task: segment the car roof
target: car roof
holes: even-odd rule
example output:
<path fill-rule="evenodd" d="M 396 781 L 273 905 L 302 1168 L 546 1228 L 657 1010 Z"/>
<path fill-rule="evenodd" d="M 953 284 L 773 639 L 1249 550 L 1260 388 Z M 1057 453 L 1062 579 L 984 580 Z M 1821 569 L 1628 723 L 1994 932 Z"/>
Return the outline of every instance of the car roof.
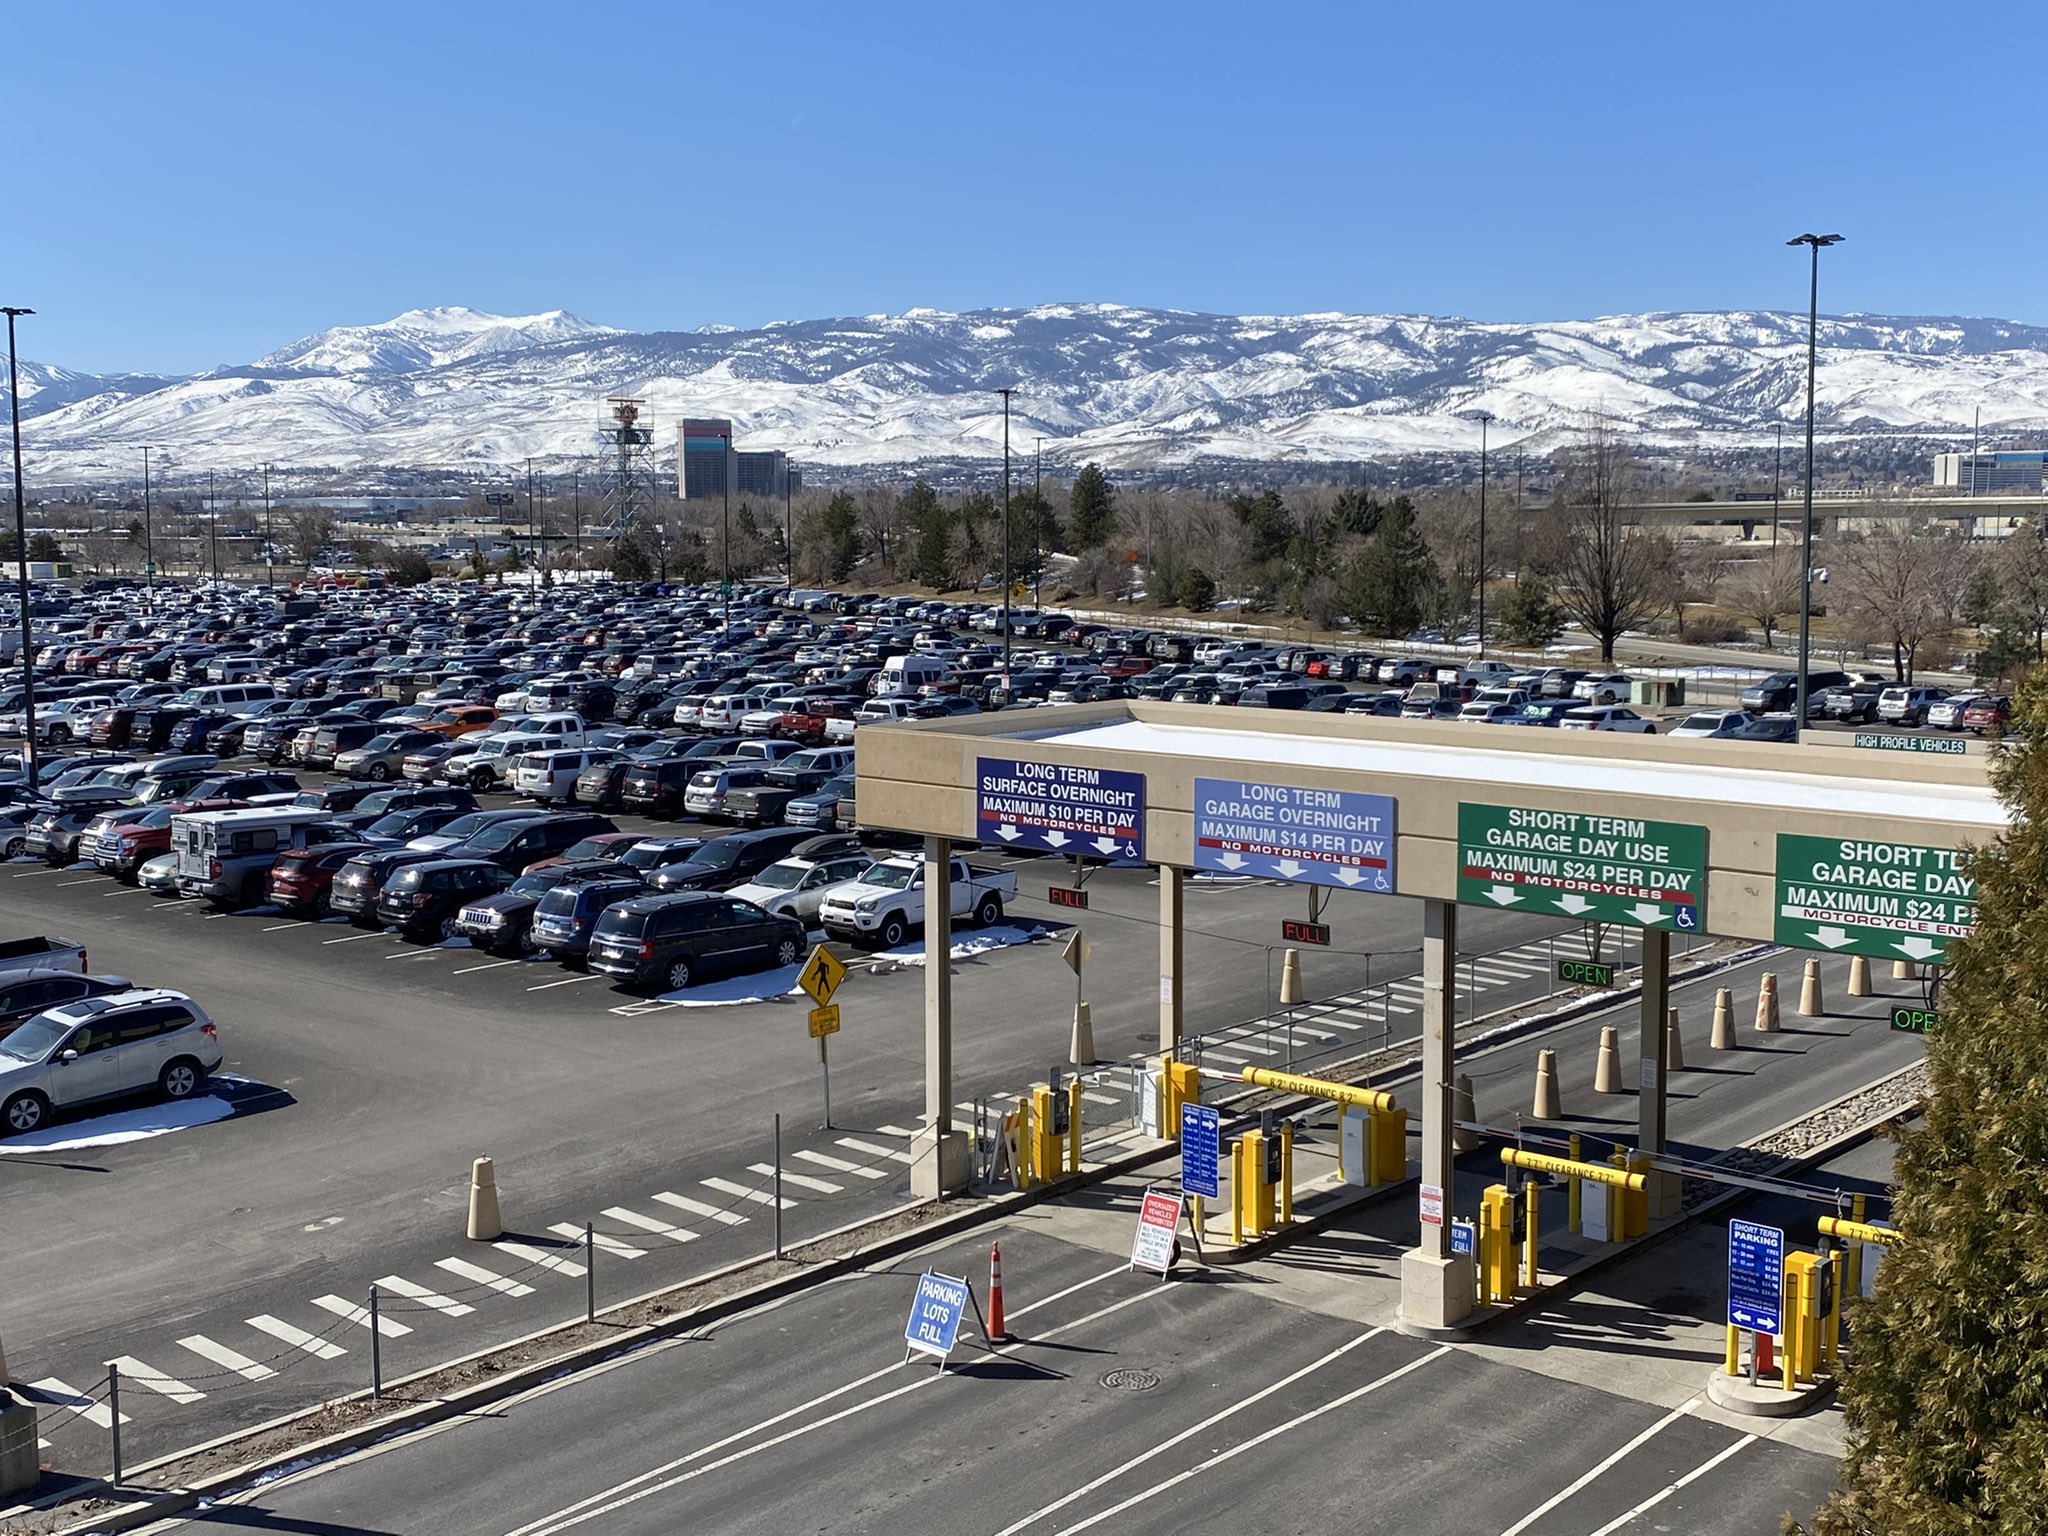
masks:
<path fill-rule="evenodd" d="M 85 1022 L 98 1015 L 114 1010 L 161 1002 L 191 1003 L 192 999 L 186 994 L 168 989 L 146 988 L 132 988 L 125 991 L 111 992 L 78 999 L 48 1010 L 47 1016 L 68 1024 Z"/>

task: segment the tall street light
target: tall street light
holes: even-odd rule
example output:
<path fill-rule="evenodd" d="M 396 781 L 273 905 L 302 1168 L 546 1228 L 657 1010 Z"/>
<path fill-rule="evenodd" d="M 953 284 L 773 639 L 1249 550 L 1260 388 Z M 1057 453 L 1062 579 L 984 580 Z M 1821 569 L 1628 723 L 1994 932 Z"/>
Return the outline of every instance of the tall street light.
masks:
<path fill-rule="evenodd" d="M 262 466 L 264 506 L 264 549 L 266 568 L 266 588 L 274 591 L 275 571 L 274 544 L 272 524 L 272 507 L 270 477 L 271 466 L 267 463 Z"/>
<path fill-rule="evenodd" d="M 1045 512 L 1042 496 L 1042 451 L 1044 436 L 1037 436 L 1035 440 L 1033 517 L 1034 521 L 1034 544 L 1035 556 L 1033 590 L 1035 610 L 1042 604 L 1042 577 L 1045 560 L 1044 543 Z"/>
<path fill-rule="evenodd" d="M 1011 685 L 1011 651 L 1012 647 L 1010 497 L 1011 484 L 1010 467 L 1010 405 L 1014 387 L 997 389 L 1003 402 L 1002 562 L 1001 569 L 1002 591 L 1001 618 L 1004 654 L 1004 690 L 1007 698 Z"/>
<path fill-rule="evenodd" d="M 730 642 L 730 600 L 732 589 L 730 553 L 730 520 L 732 483 L 736 473 L 736 457 L 728 423 L 725 451 L 723 457 L 723 498 L 721 556 L 722 641 L 727 646 Z"/>
<path fill-rule="evenodd" d="M 1775 423 L 1774 427 L 1776 436 L 1774 452 L 1772 543 L 1772 549 L 1774 558 L 1778 546 L 1780 506 L 1782 448 L 1782 423 Z"/>
<path fill-rule="evenodd" d="M 153 520 L 151 504 L 150 446 L 144 446 L 143 450 L 145 478 L 144 489 L 144 512 L 146 579 L 146 606 L 153 611 L 153 593 L 155 566 L 153 555 Z"/>
<path fill-rule="evenodd" d="M 1480 657 L 1484 656 L 1486 639 L 1485 616 L 1485 593 L 1486 573 L 1485 538 L 1487 502 L 1488 440 L 1488 429 L 1496 417 L 1484 409 L 1464 413 L 1467 419 L 1476 420 L 1482 427 L 1481 483 L 1479 507 L 1477 582 L 1478 642 Z"/>
<path fill-rule="evenodd" d="M 0 306 L 7 317 L 14 490 L 14 521 L 18 552 L 16 582 L 20 629 L 19 654 L 23 674 L 25 740 L 22 754 L 28 790 L 33 794 L 37 786 L 37 740 L 29 589 L 26 554 L 25 507 L 20 428 L 18 366 L 16 354 L 16 319 L 36 313 L 28 307 Z"/>
<path fill-rule="evenodd" d="M 1788 246 L 1810 247 L 1809 363 L 1807 387 L 1806 454 L 1803 501 L 1802 552 L 1803 567 L 1799 630 L 1799 653 L 1795 707 L 1795 742 L 1799 740 L 1807 722 L 1812 571 L 1815 410 L 1815 383 L 1817 363 L 1817 311 L 1818 255 L 1821 248 L 1843 242 L 1840 234 L 1819 235 L 1807 233 L 1787 241 Z"/>
<path fill-rule="evenodd" d="M 793 589 L 793 508 L 792 487 L 787 458 L 784 454 L 782 466 L 785 497 L 785 587 Z"/>

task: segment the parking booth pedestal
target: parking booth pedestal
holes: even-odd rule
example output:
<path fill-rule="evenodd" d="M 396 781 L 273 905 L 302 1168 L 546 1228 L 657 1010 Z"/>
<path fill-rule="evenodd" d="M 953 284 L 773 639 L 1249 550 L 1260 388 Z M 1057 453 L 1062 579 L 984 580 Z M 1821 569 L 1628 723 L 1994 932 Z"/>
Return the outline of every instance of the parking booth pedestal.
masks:
<path fill-rule="evenodd" d="M 1423 974 L 1423 1023 L 1421 1045 L 1421 1154 L 1420 1225 L 1418 1245 L 1402 1255 L 1400 1327 L 1426 1337 L 1454 1327 L 1473 1312 L 1476 1292 L 1473 1257 L 1453 1252 L 1449 1215 L 1454 1206 L 1455 1166 L 1452 1134 L 1455 1038 L 1453 985 L 1457 935 L 1456 906 L 1448 900 L 1430 897 L 1424 901 Z"/>
<path fill-rule="evenodd" d="M 925 930 L 925 1103 L 923 1123 L 912 1137 L 910 1183 L 914 1199 L 937 1199 L 965 1190 L 970 1180 L 970 1157 L 967 1136 L 953 1126 L 951 926 L 949 905 L 942 901 L 929 902 Z M 951 842 L 946 836 L 924 838 L 924 889 L 949 890 Z"/>
<path fill-rule="evenodd" d="M 1237 1226 L 1245 1238 L 1256 1238 L 1279 1228 L 1276 1194 L 1284 1176 L 1282 1136 L 1275 1129 L 1248 1130 L 1234 1146 L 1233 1173 L 1239 1176 L 1233 1192 L 1238 1212 Z"/>

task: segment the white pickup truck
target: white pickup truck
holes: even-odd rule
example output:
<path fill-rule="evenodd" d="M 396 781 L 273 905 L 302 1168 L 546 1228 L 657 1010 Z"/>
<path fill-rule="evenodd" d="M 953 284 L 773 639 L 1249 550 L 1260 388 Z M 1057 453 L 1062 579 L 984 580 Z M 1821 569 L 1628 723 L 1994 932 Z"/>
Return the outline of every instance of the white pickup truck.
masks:
<path fill-rule="evenodd" d="M 871 864 L 858 879 L 829 888 L 819 910 L 819 923 L 830 934 L 887 948 L 899 947 L 923 926 L 925 914 L 924 863 L 916 857 L 897 857 Z M 950 912 L 955 919 L 965 918 L 982 927 L 1001 921 L 1005 902 L 1017 895 L 1015 872 L 970 866 L 964 859 L 953 858 L 950 871 Z"/>

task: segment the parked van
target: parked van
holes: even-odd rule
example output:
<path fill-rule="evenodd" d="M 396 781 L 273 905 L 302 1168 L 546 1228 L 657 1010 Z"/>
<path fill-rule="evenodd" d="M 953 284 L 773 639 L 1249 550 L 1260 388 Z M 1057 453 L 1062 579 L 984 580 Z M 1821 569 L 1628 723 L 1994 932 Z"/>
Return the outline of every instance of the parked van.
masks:
<path fill-rule="evenodd" d="M 176 857 L 179 893 L 185 897 L 202 897 L 220 906 L 234 908 L 263 900 L 272 866 L 283 852 L 333 841 L 351 840 L 354 834 L 336 825 L 324 811 L 264 807 L 197 813 L 173 818 L 171 846 Z"/>
<path fill-rule="evenodd" d="M 948 668 L 944 662 L 933 657 L 917 655 L 890 656 L 871 688 L 877 698 L 895 698 L 916 697 L 923 689 L 945 682 Z"/>
<path fill-rule="evenodd" d="M 239 682 L 206 685 L 186 689 L 171 702 L 181 707 L 234 712 L 245 706 L 279 697 L 272 684 L 261 682 Z"/>

